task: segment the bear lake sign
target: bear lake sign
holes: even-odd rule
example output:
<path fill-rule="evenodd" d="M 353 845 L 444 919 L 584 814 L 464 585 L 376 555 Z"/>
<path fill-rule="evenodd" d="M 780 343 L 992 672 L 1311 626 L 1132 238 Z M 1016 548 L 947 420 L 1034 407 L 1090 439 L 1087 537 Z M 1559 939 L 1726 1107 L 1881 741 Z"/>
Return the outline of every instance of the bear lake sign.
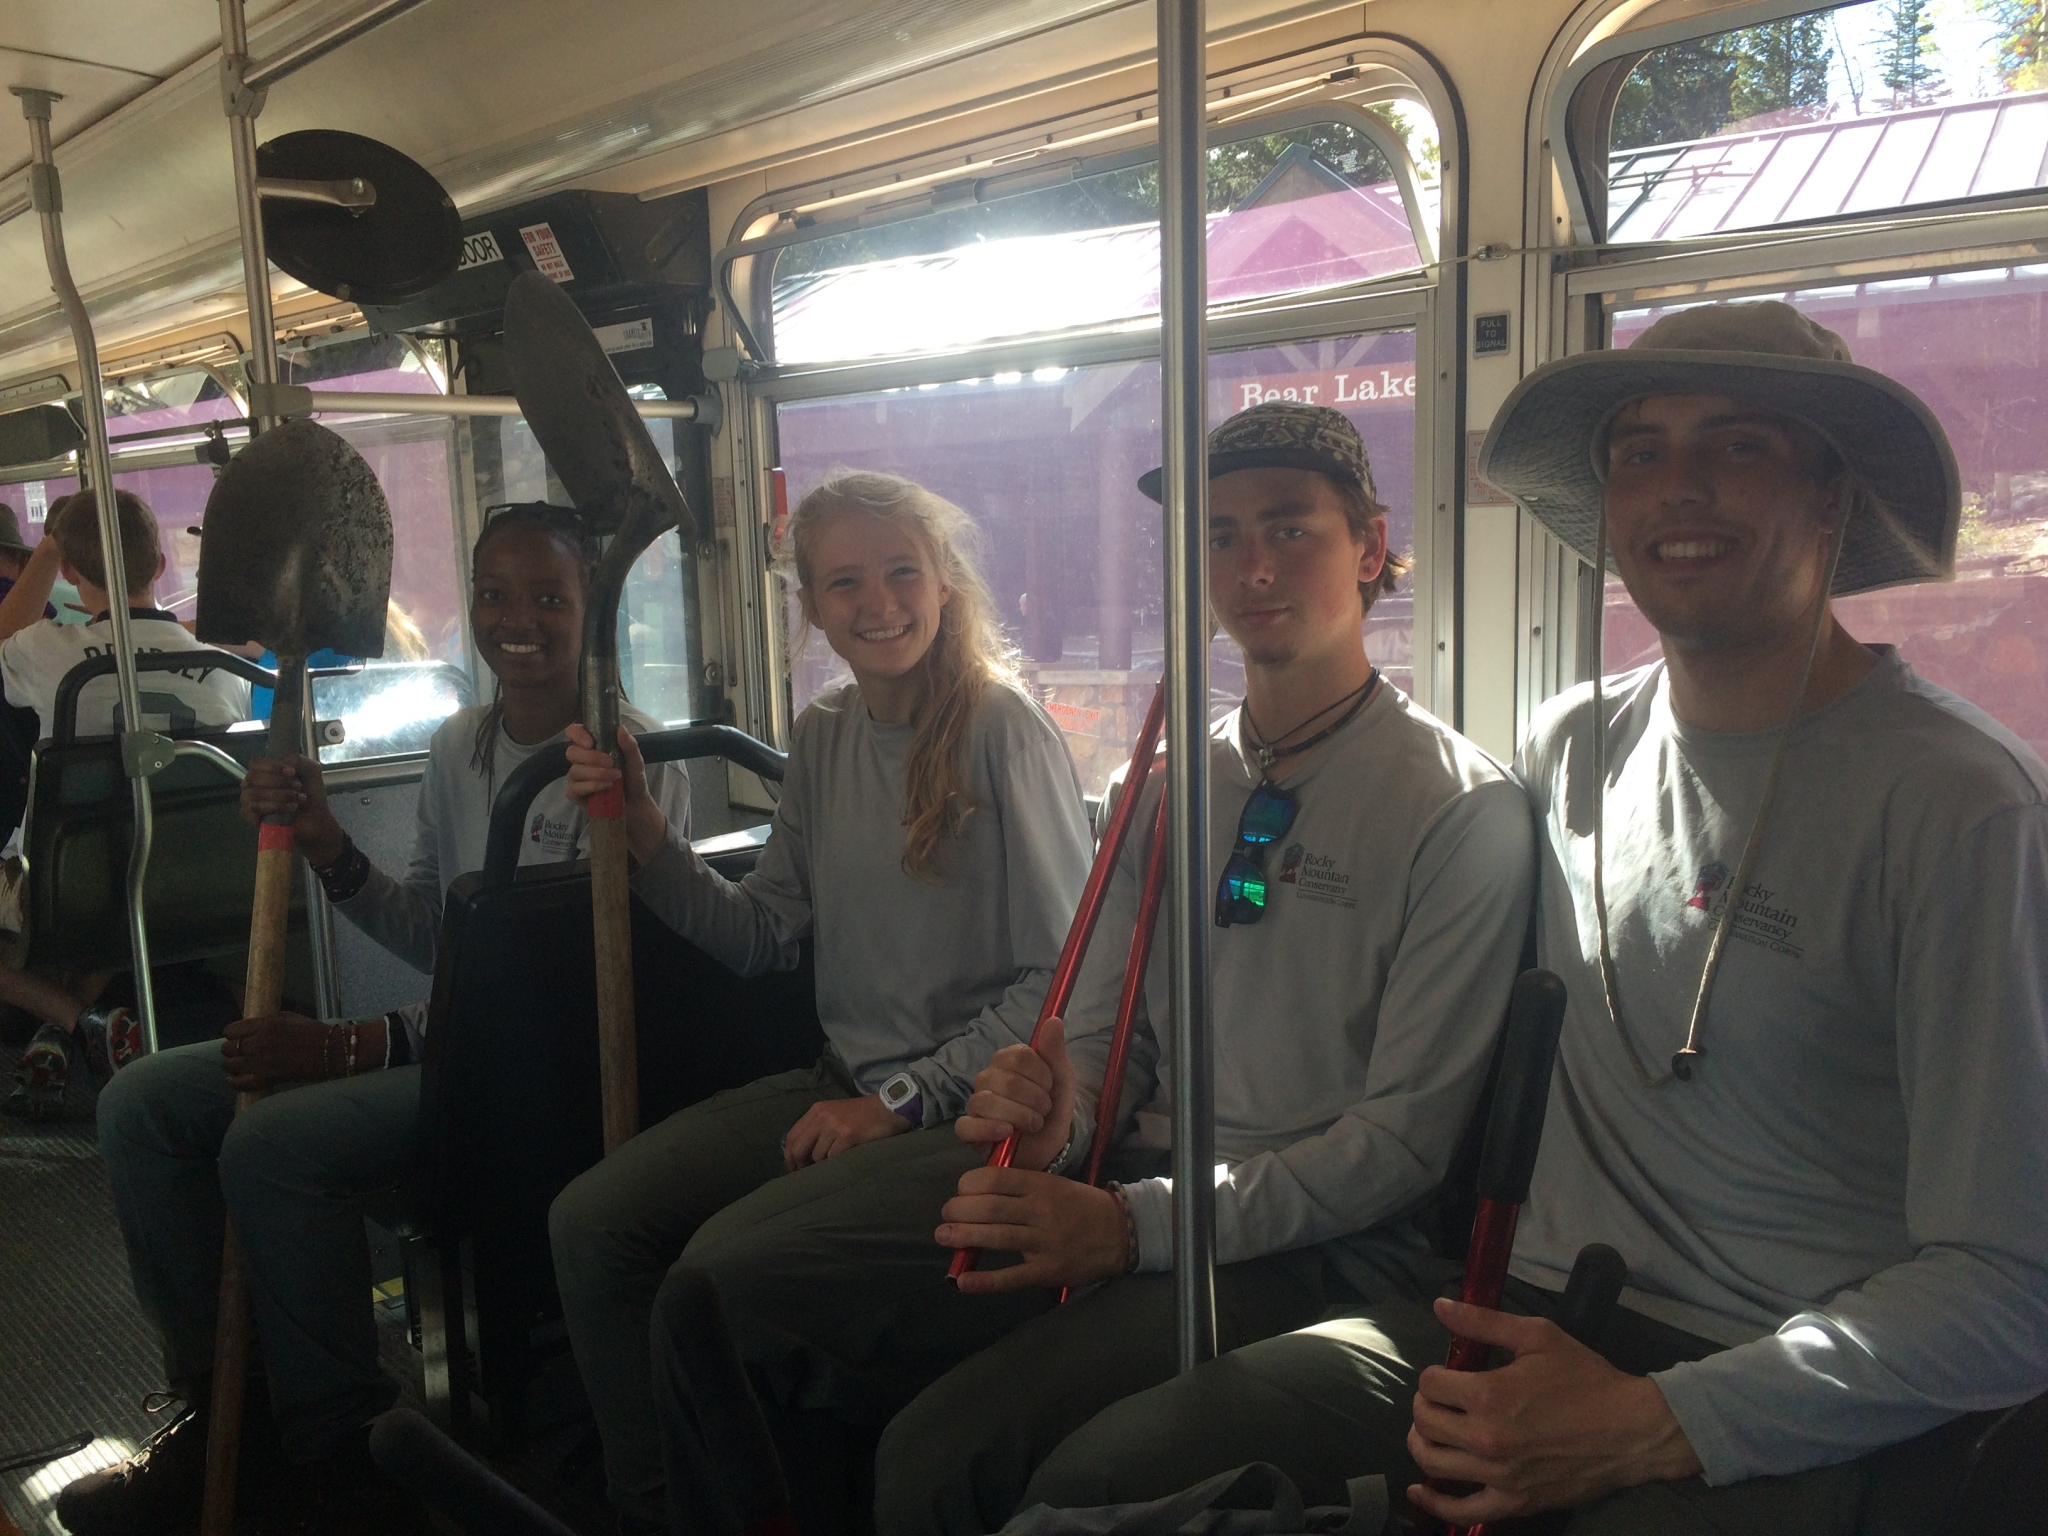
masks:
<path fill-rule="evenodd" d="M 1413 361 L 1403 361 L 1351 370 L 1266 377 L 1227 381 L 1227 411 L 1232 414 L 1266 402 L 1289 401 L 1339 408 L 1413 404 L 1416 390 L 1416 370 Z"/>

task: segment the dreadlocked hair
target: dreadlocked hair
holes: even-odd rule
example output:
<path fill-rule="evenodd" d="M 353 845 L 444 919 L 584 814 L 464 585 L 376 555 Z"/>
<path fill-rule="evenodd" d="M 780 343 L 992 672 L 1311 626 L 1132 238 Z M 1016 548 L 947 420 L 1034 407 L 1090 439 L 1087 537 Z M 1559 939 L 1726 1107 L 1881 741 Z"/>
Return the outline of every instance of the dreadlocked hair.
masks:
<path fill-rule="evenodd" d="M 472 575 L 483 550 L 494 539 L 511 532 L 530 530 L 542 532 L 577 563 L 582 586 L 586 589 L 599 553 L 598 543 L 578 511 L 544 502 L 508 504 L 487 509 L 484 527 L 472 549 Z M 501 686 L 494 676 L 492 701 L 477 722 L 470 765 L 487 779 L 487 797 L 494 798 L 495 746 L 505 713 Z"/>
<path fill-rule="evenodd" d="M 936 635 L 922 662 L 922 689 L 914 717 L 915 731 L 906 761 L 904 867 L 914 878 L 935 884 L 940 878 L 943 852 L 975 808 L 968 790 L 964 750 L 972 719 L 986 689 L 992 685 L 1019 686 L 1014 656 L 996 620 L 994 605 L 972 558 L 979 532 L 962 509 L 911 480 L 880 472 L 837 469 L 801 499 L 788 518 L 782 561 L 801 588 L 810 585 L 810 551 L 817 530 L 830 519 L 854 514 L 880 518 L 906 527 L 930 556 L 935 574 L 948 592 Z M 809 626 L 800 619 L 790 654 L 801 651 Z"/>

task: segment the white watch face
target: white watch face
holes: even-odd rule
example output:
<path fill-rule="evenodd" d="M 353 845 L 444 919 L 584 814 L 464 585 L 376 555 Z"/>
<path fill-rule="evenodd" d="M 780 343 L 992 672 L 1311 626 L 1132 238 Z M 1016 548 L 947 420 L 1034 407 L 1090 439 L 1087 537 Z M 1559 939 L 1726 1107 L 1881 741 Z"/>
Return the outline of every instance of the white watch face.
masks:
<path fill-rule="evenodd" d="M 893 1078 L 884 1085 L 881 1095 L 884 1106 L 893 1113 L 916 1097 L 919 1091 L 915 1081 L 905 1077 Z"/>

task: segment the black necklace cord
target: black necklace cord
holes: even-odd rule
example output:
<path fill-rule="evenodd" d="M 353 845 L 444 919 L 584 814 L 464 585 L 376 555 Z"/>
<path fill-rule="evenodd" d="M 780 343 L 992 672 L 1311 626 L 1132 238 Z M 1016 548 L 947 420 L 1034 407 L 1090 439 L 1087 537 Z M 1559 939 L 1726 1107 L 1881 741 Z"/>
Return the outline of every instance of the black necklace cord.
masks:
<path fill-rule="evenodd" d="M 1331 737 L 1354 719 L 1375 695 L 1380 675 L 1374 666 L 1364 684 L 1306 718 L 1285 735 L 1299 730 L 1348 703 L 1352 706 L 1337 720 L 1316 734 L 1288 747 L 1278 747 L 1262 736 L 1246 702 L 1243 713 L 1262 773 L 1268 775 L 1276 762 L 1301 754 Z"/>

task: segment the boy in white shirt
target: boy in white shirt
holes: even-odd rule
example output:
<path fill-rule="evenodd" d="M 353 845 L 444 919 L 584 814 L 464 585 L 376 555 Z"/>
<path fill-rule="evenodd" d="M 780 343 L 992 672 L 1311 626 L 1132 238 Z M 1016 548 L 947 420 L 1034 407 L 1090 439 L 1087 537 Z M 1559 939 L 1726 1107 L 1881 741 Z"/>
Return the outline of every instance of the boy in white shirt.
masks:
<path fill-rule="evenodd" d="M 43 538 L 0 603 L 0 687 L 7 703 L 34 709 L 46 734 L 51 728 L 58 685 L 77 664 L 112 650 L 112 631 L 95 496 L 89 490 L 61 500 L 49 513 Z M 17 1084 L 0 1109 L 35 1117 L 54 1112 L 63 1102 L 69 1071 L 69 1046 L 75 1039 L 102 1080 L 139 1050 L 140 1030 L 128 1009 L 98 1010 L 90 1006 L 107 984 L 104 976 L 73 977 L 67 985 L 30 972 L 0 966 L 0 999 L 44 1020 L 16 1068 Z M 138 651 L 212 652 L 155 604 L 154 583 L 165 567 L 154 513 L 132 493 L 116 490 L 132 639 Z M 248 716 L 249 684 L 200 661 L 191 670 L 143 674 L 137 728 L 165 730 L 227 725 Z M 90 681 L 81 692 L 77 717 L 80 736 L 120 731 L 117 681 L 111 676 Z M 0 863 L 0 929 L 20 931 L 22 868 L 17 827 Z M 95 616 L 84 625 L 61 625 L 43 614 L 58 575 L 78 588 L 80 605 Z"/>

